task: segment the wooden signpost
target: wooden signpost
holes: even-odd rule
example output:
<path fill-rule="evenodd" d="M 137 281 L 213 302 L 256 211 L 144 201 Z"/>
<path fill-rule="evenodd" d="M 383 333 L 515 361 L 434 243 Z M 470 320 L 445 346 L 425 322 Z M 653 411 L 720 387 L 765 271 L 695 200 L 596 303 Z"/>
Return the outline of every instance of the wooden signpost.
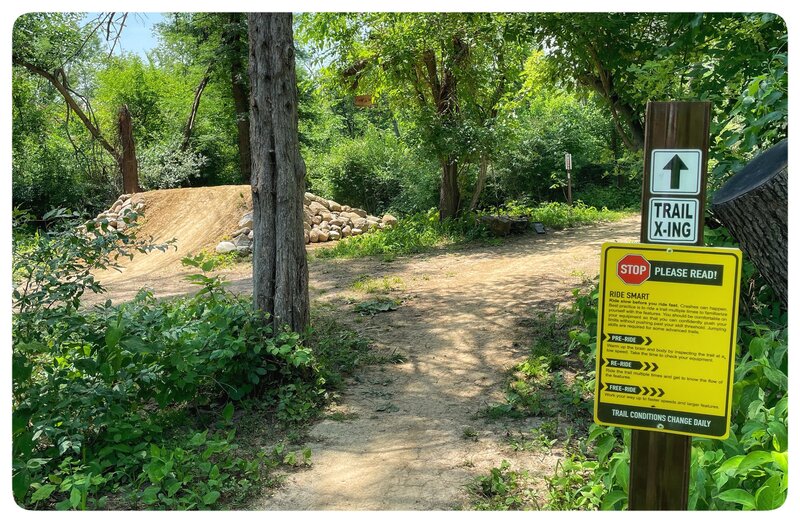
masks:
<path fill-rule="evenodd" d="M 677 192 L 673 188 L 673 166 L 669 166 L 670 188 L 667 198 L 680 201 L 685 199 L 687 206 L 697 202 L 691 218 L 696 234 L 684 237 L 684 243 L 702 246 L 707 172 L 707 157 L 710 119 L 710 102 L 649 102 L 646 109 L 641 234 L 641 242 L 648 243 L 657 234 L 654 229 L 658 223 L 650 210 L 656 197 L 663 198 L 661 193 L 654 194 L 653 188 L 663 186 L 652 182 L 654 178 L 663 178 L 665 166 L 653 163 L 655 150 L 680 150 L 701 151 L 695 175 L 699 177 L 697 193 Z M 631 438 L 631 457 L 629 487 L 629 510 L 686 510 L 688 505 L 688 492 L 691 446 L 691 437 L 653 431 L 633 430 Z M 678 191 L 689 185 L 678 179 Z M 679 164 L 676 169 L 682 170 Z"/>
<path fill-rule="evenodd" d="M 572 205 L 572 184 L 571 180 L 572 160 L 572 155 L 569 153 L 565 153 L 565 167 L 567 174 L 567 200 L 569 205 Z"/>
<path fill-rule="evenodd" d="M 687 510 L 692 435 L 725 439 L 729 431 L 731 394 L 742 256 L 738 249 L 703 248 L 703 235 L 710 114 L 709 102 L 649 102 L 646 112 L 641 233 L 641 244 L 605 243 L 602 250 L 595 405 L 595 421 L 600 424 L 631 428 L 629 510 Z"/>

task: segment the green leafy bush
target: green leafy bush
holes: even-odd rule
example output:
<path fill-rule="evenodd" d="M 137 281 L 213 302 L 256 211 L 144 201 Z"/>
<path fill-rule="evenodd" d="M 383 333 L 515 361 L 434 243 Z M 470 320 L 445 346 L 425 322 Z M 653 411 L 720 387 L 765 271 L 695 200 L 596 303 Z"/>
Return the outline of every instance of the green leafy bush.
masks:
<path fill-rule="evenodd" d="M 413 148 L 407 145 L 390 133 L 381 132 L 370 126 L 362 136 L 340 139 L 327 153 L 310 156 L 308 171 L 311 191 L 328 197 L 340 203 L 365 209 L 372 214 L 382 214 L 391 210 L 403 212 L 417 212 L 437 204 L 439 175 L 435 164 L 427 160 Z"/>
<path fill-rule="evenodd" d="M 201 168 L 207 163 L 207 159 L 201 154 L 190 149 L 183 149 L 177 141 L 165 143 L 157 143 L 153 144 L 139 155 L 139 180 L 141 188 L 145 190 L 165 189 L 179 187 L 190 180 L 199 176 L 201 172 Z"/>
<path fill-rule="evenodd" d="M 234 408 L 254 398 L 279 422 L 290 423 L 307 420 L 325 400 L 330 383 L 341 382 L 340 374 L 352 368 L 345 355 L 357 342 L 349 337 L 332 342 L 311 332 L 307 335 L 318 344 L 326 368 L 321 368 L 312 349 L 302 341 L 300 334 L 288 331 L 273 332 L 263 313 L 254 310 L 249 298 L 240 298 L 224 290 L 220 279 L 204 273 L 210 260 L 185 260 L 201 271 L 188 277 L 201 288 L 193 297 L 162 301 L 142 290 L 133 301 L 116 306 L 108 302 L 91 310 L 81 309 L 80 297 L 86 290 L 103 291 L 90 270 L 113 265 L 114 256 L 131 249 L 146 250 L 156 247 L 116 231 L 91 237 L 75 229 L 70 221 L 60 229 L 42 233 L 33 244 L 17 252 L 14 261 L 17 287 L 14 291 L 12 397 L 13 453 L 13 491 L 18 504 L 30 508 L 87 509 L 114 505 L 168 508 L 207 508 L 234 496 L 236 487 L 255 487 L 265 478 L 262 469 L 282 463 L 261 455 L 239 455 L 230 425 Z"/>

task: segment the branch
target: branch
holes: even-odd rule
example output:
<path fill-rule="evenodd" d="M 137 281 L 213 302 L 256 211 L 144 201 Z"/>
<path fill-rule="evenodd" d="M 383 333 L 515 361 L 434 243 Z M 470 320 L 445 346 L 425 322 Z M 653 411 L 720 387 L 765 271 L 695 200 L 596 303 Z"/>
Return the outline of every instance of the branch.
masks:
<path fill-rule="evenodd" d="M 121 161 L 121 156 L 116 150 L 102 135 L 98 127 L 93 124 L 93 123 L 73 97 L 68 89 L 56 76 L 41 68 L 27 61 L 12 53 L 12 64 L 20 66 L 25 68 L 32 73 L 44 78 L 52 85 L 56 88 L 65 100 L 69 107 L 79 118 L 92 135 L 118 163 Z"/>
<path fill-rule="evenodd" d="M 184 132 L 184 138 L 181 146 L 181 150 L 186 150 L 188 147 L 196 117 L 199 107 L 202 94 L 206 86 L 210 79 L 210 75 L 213 65 L 210 65 L 207 69 L 196 89 L 190 113 Z"/>

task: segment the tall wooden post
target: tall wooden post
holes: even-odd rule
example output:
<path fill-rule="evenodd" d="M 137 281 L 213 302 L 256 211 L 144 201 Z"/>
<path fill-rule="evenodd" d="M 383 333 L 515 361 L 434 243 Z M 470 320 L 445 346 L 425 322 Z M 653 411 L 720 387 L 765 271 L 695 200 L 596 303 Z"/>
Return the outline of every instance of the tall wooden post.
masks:
<path fill-rule="evenodd" d="M 572 162 L 572 155 L 569 153 L 565 153 L 565 167 L 567 174 L 567 199 L 568 205 L 572 206 L 572 182 L 571 178 Z"/>
<path fill-rule="evenodd" d="M 702 246 L 707 170 L 710 102 L 648 102 L 645 127 L 644 172 L 642 202 L 641 243 L 677 243 Z M 647 430 L 632 430 L 629 493 L 629 510 L 687 510 L 691 446 L 691 437 Z M 676 218 L 663 215 L 665 204 L 691 210 L 694 223 L 687 227 Z M 699 173 L 696 181 L 691 175 L 695 170 Z"/>
<path fill-rule="evenodd" d="M 138 176 L 138 162 L 136 157 L 135 146 L 133 135 L 131 115 L 127 105 L 122 105 L 118 114 L 118 126 L 119 138 L 122 151 L 119 160 L 120 169 L 122 174 L 123 186 L 123 192 L 127 194 L 132 194 L 140 191 Z"/>

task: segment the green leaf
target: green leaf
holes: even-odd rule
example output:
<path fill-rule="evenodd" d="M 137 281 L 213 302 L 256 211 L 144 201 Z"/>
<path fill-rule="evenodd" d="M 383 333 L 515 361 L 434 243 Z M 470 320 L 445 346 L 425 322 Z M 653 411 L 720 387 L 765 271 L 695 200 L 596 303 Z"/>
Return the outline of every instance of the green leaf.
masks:
<path fill-rule="evenodd" d="M 106 331 L 105 338 L 106 348 L 110 350 L 117 347 L 121 339 L 123 334 L 123 330 L 118 326 L 109 326 Z"/>
<path fill-rule="evenodd" d="M 171 498 L 179 491 L 182 486 L 182 484 L 179 480 L 171 479 L 165 482 L 166 490 L 167 497 Z"/>
<path fill-rule="evenodd" d="M 81 502 L 81 491 L 79 487 L 73 487 L 70 492 L 69 501 L 70 501 L 70 505 L 73 509 L 78 507 Z"/>
<path fill-rule="evenodd" d="M 717 469 L 715 473 L 719 474 L 729 475 L 734 475 L 740 464 L 745 457 L 744 455 L 738 455 L 732 457 L 728 459 L 720 465 Z"/>
<path fill-rule="evenodd" d="M 788 390 L 788 377 L 784 373 L 777 369 L 767 366 L 763 367 L 764 374 L 770 382 L 776 385 L 779 389 L 784 392 Z"/>
<path fill-rule="evenodd" d="M 754 359 L 762 358 L 765 354 L 768 346 L 768 340 L 761 337 L 754 337 L 751 341 L 749 345 L 749 351 L 753 358 Z"/>
<path fill-rule="evenodd" d="M 718 494 L 718 498 L 723 501 L 741 504 L 745 510 L 750 510 L 755 508 L 756 504 L 754 496 L 742 489 L 734 489 L 725 491 Z"/>
<path fill-rule="evenodd" d="M 775 464 L 785 473 L 788 474 L 788 451 L 784 451 L 782 452 L 771 452 L 771 454 Z"/>
<path fill-rule="evenodd" d="M 56 485 L 50 484 L 45 484 L 34 491 L 31 497 L 31 502 L 34 503 L 47 499 L 48 499 L 56 488 Z"/>
<path fill-rule="evenodd" d="M 605 496 L 600 507 L 600 510 L 613 510 L 615 505 L 620 501 L 627 499 L 627 494 L 620 490 L 612 490 Z"/>
<path fill-rule="evenodd" d="M 192 438 L 189 441 L 189 445 L 194 446 L 200 446 L 206 442 L 207 431 L 202 431 L 204 432 L 199 432 L 194 434 Z"/>
<path fill-rule="evenodd" d="M 231 422 L 234 412 L 234 408 L 233 404 L 229 402 L 230 403 L 227 403 L 222 412 L 223 419 L 228 423 Z"/>
<path fill-rule="evenodd" d="M 206 505 L 210 505 L 216 502 L 220 495 L 220 491 L 212 490 L 204 495 L 202 498 L 202 502 Z"/>
<path fill-rule="evenodd" d="M 143 493 L 141 499 L 143 503 L 147 504 L 151 504 L 156 503 L 158 499 L 157 495 L 160 491 L 160 487 L 156 485 L 151 486 L 146 488 Z"/>
<path fill-rule="evenodd" d="M 120 340 L 120 345 L 126 350 L 133 353 L 144 354 L 154 353 L 157 351 L 157 347 L 150 343 L 146 342 L 137 336 L 128 336 Z"/>
<path fill-rule="evenodd" d="M 15 499 L 20 502 L 23 501 L 25 496 L 30 488 L 31 482 L 30 474 L 25 468 L 16 472 L 12 477 L 12 488 Z"/>
<path fill-rule="evenodd" d="M 781 476 L 777 475 L 770 478 L 756 491 L 755 498 L 755 505 L 758 510 L 772 510 L 781 506 L 784 502 L 786 498 L 786 493 L 781 487 Z"/>
<path fill-rule="evenodd" d="M 774 458 L 770 452 L 762 451 L 753 451 L 746 455 L 737 468 L 736 475 L 745 474 L 754 469 L 766 463 L 774 462 Z"/>

